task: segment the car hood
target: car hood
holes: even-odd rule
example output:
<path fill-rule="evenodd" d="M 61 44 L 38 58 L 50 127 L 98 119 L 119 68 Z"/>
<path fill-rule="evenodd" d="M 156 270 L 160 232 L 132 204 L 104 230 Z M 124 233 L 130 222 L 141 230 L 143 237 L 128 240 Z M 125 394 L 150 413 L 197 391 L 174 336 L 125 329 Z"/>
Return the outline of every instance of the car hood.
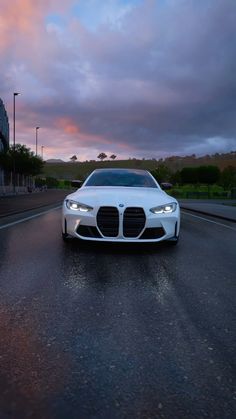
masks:
<path fill-rule="evenodd" d="M 167 194 L 163 191 L 157 188 L 121 187 L 83 187 L 75 192 L 67 196 L 67 200 L 69 198 L 78 202 L 89 205 L 93 207 L 108 206 L 117 206 L 121 205 L 125 207 L 130 206 L 140 206 L 144 207 L 149 206 L 162 205 L 171 202 L 177 202 L 176 199 Z"/>

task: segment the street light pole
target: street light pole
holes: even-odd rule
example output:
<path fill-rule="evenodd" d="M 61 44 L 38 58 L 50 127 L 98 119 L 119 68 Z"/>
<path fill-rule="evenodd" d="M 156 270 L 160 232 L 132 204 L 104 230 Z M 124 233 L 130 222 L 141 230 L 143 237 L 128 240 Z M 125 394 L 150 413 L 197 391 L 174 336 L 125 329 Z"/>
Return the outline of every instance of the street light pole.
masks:
<path fill-rule="evenodd" d="M 43 156 L 44 146 L 42 144 L 41 149 L 41 155 L 43 161 Z"/>
<path fill-rule="evenodd" d="M 38 141 L 38 131 L 40 127 L 36 127 L 36 157 L 37 155 Z"/>
<path fill-rule="evenodd" d="M 15 156 L 15 147 L 16 143 L 15 138 L 15 98 L 21 93 L 15 92 L 13 94 L 13 188 L 14 194 L 16 191 L 16 173 Z"/>

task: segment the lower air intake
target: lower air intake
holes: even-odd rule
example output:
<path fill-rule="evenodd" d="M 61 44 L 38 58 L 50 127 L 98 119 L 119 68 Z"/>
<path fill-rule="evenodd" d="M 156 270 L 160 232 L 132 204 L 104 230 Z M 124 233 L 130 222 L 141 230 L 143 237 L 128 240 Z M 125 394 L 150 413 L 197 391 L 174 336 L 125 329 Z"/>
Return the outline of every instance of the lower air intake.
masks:
<path fill-rule="evenodd" d="M 78 229 L 77 227 L 77 232 L 80 236 L 84 237 L 93 238 L 101 238 L 101 236 L 96 227 L 92 226 L 89 226 L 79 225 Z"/>
<path fill-rule="evenodd" d="M 157 239 L 163 237 L 165 234 L 165 232 L 163 228 L 161 227 L 156 227 L 154 228 L 146 228 L 142 235 L 141 235 L 140 239 Z"/>

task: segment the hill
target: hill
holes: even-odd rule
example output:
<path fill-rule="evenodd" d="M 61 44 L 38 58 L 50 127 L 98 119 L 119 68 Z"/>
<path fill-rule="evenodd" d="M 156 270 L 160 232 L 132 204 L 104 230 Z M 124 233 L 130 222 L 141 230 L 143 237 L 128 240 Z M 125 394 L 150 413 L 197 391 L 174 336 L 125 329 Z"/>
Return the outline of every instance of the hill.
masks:
<path fill-rule="evenodd" d="M 99 161 L 74 162 L 62 163 L 50 163 L 46 162 L 44 168 L 43 172 L 43 176 L 48 177 L 54 177 L 58 179 L 69 179 L 67 180 L 76 179 L 82 179 L 86 178 L 89 173 L 96 169 L 101 168 L 133 168 L 151 170 L 155 169 L 157 165 L 157 160 L 140 160 L 132 159 L 130 160 L 104 161 L 103 162 Z"/>
<path fill-rule="evenodd" d="M 64 161 L 60 159 L 50 159 L 46 160 L 46 163 L 64 163 Z"/>
<path fill-rule="evenodd" d="M 162 163 L 166 165 L 170 170 L 174 172 L 180 170 L 184 167 L 192 167 L 212 165 L 217 166 L 221 170 L 229 166 L 236 167 L 236 151 L 232 151 L 229 153 L 225 153 L 221 154 L 217 153 L 213 155 L 208 155 L 197 157 L 194 154 L 189 156 L 175 156 L 169 157 L 163 160 L 161 158 L 157 163 Z"/>
<path fill-rule="evenodd" d="M 184 167 L 194 167 L 204 165 L 215 165 L 221 170 L 228 166 L 236 167 L 236 151 L 232 151 L 231 153 L 208 155 L 200 157 L 196 157 L 195 155 L 187 156 L 174 156 L 163 159 L 156 160 L 156 159 L 147 160 L 143 159 L 142 160 L 134 159 L 110 161 L 111 160 L 99 161 L 71 162 L 52 162 L 46 161 L 43 172 L 43 176 L 48 177 L 53 177 L 59 179 L 83 179 L 96 168 L 131 168 L 153 170 L 161 164 L 165 165 L 173 172 L 180 170 Z"/>

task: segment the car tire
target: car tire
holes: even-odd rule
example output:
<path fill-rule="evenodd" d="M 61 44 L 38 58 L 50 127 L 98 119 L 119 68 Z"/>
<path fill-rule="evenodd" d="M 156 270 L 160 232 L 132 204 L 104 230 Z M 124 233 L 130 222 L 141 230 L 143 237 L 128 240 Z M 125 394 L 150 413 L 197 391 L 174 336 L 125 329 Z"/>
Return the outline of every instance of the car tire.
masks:
<path fill-rule="evenodd" d="M 62 240 L 65 242 L 71 241 L 70 240 L 71 237 L 66 233 L 62 232 Z"/>

